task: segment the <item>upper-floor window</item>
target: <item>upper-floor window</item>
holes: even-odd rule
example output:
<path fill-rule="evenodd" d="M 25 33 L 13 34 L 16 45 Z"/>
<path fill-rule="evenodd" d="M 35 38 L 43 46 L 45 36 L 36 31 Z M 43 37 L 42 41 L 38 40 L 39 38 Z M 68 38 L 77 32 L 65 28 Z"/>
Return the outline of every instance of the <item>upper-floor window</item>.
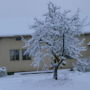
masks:
<path fill-rule="evenodd" d="M 13 60 L 11 61 L 15 60 L 19 60 L 19 50 L 10 50 L 10 60 Z"/>
<path fill-rule="evenodd" d="M 21 37 L 16 37 L 16 41 L 20 41 L 21 39 Z"/>
<path fill-rule="evenodd" d="M 30 58 L 29 53 L 25 53 L 26 49 L 23 49 L 22 52 L 22 59 L 25 60 L 31 60 L 31 56 Z"/>

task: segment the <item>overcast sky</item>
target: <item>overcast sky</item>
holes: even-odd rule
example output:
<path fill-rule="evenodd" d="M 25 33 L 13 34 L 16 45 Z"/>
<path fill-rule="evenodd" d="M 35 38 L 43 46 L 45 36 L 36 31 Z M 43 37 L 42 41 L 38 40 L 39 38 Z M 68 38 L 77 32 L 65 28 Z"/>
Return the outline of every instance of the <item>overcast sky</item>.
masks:
<path fill-rule="evenodd" d="M 62 8 L 62 10 L 72 10 L 73 13 L 79 8 L 81 12 L 81 17 L 84 16 L 88 16 L 88 20 L 90 23 L 90 0 L 0 0 L 0 35 L 3 34 L 8 34 L 17 33 L 24 32 L 22 33 L 30 31 L 28 27 L 33 23 L 33 18 L 35 17 L 40 18 L 43 14 L 47 12 L 47 5 L 49 1 L 51 1 Z"/>

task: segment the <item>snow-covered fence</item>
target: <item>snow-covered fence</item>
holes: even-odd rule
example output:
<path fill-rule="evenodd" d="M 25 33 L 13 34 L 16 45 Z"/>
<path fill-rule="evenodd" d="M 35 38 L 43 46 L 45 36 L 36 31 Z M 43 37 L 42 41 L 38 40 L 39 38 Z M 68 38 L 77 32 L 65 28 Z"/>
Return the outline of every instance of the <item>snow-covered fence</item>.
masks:
<path fill-rule="evenodd" d="M 53 70 L 49 70 L 45 71 L 37 71 L 25 72 L 20 72 L 13 74 L 16 75 L 22 75 L 35 74 L 42 74 L 49 73 L 53 73 Z"/>
<path fill-rule="evenodd" d="M 83 72 L 90 72 L 90 58 L 86 58 L 78 60 L 75 66 L 75 70 L 77 70 Z"/>
<path fill-rule="evenodd" d="M 5 67 L 0 67 L 0 77 L 6 76 L 7 75 L 7 71 Z"/>

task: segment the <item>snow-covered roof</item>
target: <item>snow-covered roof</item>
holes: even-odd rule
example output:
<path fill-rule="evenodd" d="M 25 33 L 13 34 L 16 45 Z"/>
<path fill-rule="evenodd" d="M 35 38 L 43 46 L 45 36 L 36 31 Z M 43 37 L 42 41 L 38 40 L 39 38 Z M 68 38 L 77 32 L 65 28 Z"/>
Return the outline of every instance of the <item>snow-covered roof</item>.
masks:
<path fill-rule="evenodd" d="M 29 34 L 23 33 L 25 34 L 20 33 L 22 34 L 8 34 L 0 35 L 0 37 L 11 37 L 22 36 L 28 36 L 33 34 Z"/>
<path fill-rule="evenodd" d="M 23 35 L 32 35 L 34 32 L 34 30 L 30 30 L 29 26 L 30 28 L 30 20 L 26 18 L 10 18 L 8 19 L 1 19 L 0 22 L 0 37 L 9 37 Z"/>
<path fill-rule="evenodd" d="M 9 37 L 22 36 L 26 36 L 31 35 L 35 32 L 33 31 L 29 31 L 25 32 L 21 31 L 23 32 L 18 31 L 20 32 L 14 32 L 16 33 L 12 32 L 8 33 L 9 32 L 5 33 L 0 33 L 0 37 Z M 16 31 L 17 31 L 17 30 L 16 29 Z"/>
<path fill-rule="evenodd" d="M 90 34 L 90 29 L 86 29 L 81 32 L 84 34 Z"/>

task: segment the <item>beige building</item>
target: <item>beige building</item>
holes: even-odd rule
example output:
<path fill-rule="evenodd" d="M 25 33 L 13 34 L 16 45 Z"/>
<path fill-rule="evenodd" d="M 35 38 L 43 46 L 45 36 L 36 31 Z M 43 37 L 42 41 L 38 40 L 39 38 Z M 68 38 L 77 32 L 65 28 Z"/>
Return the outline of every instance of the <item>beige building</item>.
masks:
<path fill-rule="evenodd" d="M 19 35 L 15 35 L 13 36 L 0 36 L 0 67 L 4 66 L 6 67 L 8 72 L 12 72 L 25 71 L 29 71 L 36 70 L 35 68 L 31 66 L 31 64 L 33 60 L 30 56 L 29 58 L 28 55 L 24 55 L 24 53 L 25 49 L 23 48 L 24 44 L 21 39 L 21 36 Z M 85 41 L 85 46 L 87 47 L 87 51 L 83 52 L 83 56 L 84 58 L 87 57 L 89 58 L 90 56 L 90 33 L 86 33 L 88 34 L 83 34 L 82 37 L 83 38 L 87 39 Z M 29 35 L 23 35 L 23 37 L 27 39 L 31 38 L 31 36 Z M 69 62 L 68 66 L 65 67 L 71 67 L 70 63 Z"/>
<path fill-rule="evenodd" d="M 30 65 L 32 61 L 31 57 L 28 57 L 28 55 L 24 55 L 24 53 L 25 49 L 23 48 L 24 44 L 21 39 L 21 36 L 17 35 L 13 36 L 6 36 L 0 37 L 0 67 L 5 66 L 6 67 L 8 72 L 12 72 L 25 71 L 29 71 L 33 70 L 32 66 Z M 26 36 L 24 35 L 25 38 L 31 38 L 31 36 L 26 35 L 28 36 Z"/>
<path fill-rule="evenodd" d="M 82 38 L 85 38 L 85 42 L 84 45 L 85 45 L 87 50 L 86 51 L 82 53 L 84 58 L 90 58 L 90 32 L 88 32 L 84 34 L 83 33 Z"/>

